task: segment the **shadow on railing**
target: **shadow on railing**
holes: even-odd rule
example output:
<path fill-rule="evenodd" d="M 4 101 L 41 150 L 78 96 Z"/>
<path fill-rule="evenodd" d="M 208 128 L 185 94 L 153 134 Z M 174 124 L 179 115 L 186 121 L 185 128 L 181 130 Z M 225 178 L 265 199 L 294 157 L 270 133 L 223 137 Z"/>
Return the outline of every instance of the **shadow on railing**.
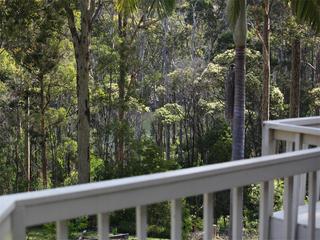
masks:
<path fill-rule="evenodd" d="M 279 178 L 285 178 L 284 206 L 285 220 L 284 236 L 288 239 L 292 238 L 293 230 L 296 223 L 293 221 L 295 209 L 295 204 L 293 200 L 294 176 L 307 173 L 309 177 L 308 186 L 309 211 L 307 239 L 315 239 L 315 224 L 317 177 L 316 171 L 320 169 L 320 148 L 314 148 L 296 152 L 292 152 L 224 163 L 147 175 L 53 189 L 34 192 L 16 194 L 0 197 L 0 239 L 9 240 L 18 240 L 26 238 L 26 228 L 32 226 L 50 222 L 56 222 L 57 230 L 56 229 L 57 239 L 62 240 L 68 239 L 67 220 L 81 216 L 97 214 L 98 220 L 98 233 L 99 239 L 108 239 L 109 233 L 109 213 L 117 210 L 136 207 L 136 231 L 138 239 L 147 239 L 147 205 L 164 201 L 171 201 L 171 239 L 178 240 L 182 239 L 182 213 L 181 198 L 198 195 L 203 195 L 204 201 L 204 234 L 203 239 L 212 239 L 213 227 L 213 214 L 214 210 L 213 197 L 214 193 L 222 190 L 240 187 L 255 183 L 262 183 L 260 207 L 260 223 L 259 227 L 260 239 L 269 239 L 270 225 L 270 219 L 273 209 L 273 180 Z M 264 129 L 263 154 L 275 153 L 276 141 L 286 139 L 289 143 L 293 138 L 287 139 L 286 134 L 278 134 L 276 130 L 284 122 L 266 122 Z M 242 222 L 242 215 L 233 215 L 232 223 Z M 303 140 L 294 144 L 296 146 L 303 144 L 311 144 L 311 142 L 304 143 L 304 139 L 308 139 L 300 132 L 294 132 L 300 134 Z M 233 239 L 241 239 L 242 236 L 233 235 Z M 283 130 L 289 132 L 289 128 Z M 274 137 L 282 135 L 282 138 Z"/>

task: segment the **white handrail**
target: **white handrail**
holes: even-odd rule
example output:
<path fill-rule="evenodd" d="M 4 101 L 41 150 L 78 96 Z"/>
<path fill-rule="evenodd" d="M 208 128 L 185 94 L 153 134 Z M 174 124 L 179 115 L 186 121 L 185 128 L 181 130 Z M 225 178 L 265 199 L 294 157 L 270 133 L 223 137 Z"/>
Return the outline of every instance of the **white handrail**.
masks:
<path fill-rule="evenodd" d="M 0 205 L 0 238 L 7 231 L 13 234 L 15 240 L 24 235 L 26 227 L 44 223 L 64 220 L 82 216 L 110 212 L 121 209 L 147 205 L 164 201 L 178 199 L 190 196 L 215 192 L 222 190 L 248 185 L 254 183 L 263 182 L 282 177 L 288 177 L 302 173 L 313 172 L 320 169 L 320 148 L 301 151 L 223 163 L 148 175 L 79 185 L 47 190 L 16 194 L 0 197 L 0 203 L 6 203 Z M 3 225 L 10 216 L 11 225 L 4 229 Z"/>

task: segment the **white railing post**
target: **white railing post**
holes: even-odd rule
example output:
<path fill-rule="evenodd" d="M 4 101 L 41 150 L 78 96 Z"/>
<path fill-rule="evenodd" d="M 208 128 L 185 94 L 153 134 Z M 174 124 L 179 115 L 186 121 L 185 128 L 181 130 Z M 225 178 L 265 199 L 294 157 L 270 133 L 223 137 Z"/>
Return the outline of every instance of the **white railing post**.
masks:
<path fill-rule="evenodd" d="M 25 211 L 24 207 L 17 207 L 14 211 L 12 216 L 12 220 L 11 224 L 12 228 L 12 239 L 16 240 L 22 240 L 26 239 L 26 234 L 25 215 Z"/>
<path fill-rule="evenodd" d="M 233 188 L 231 189 L 232 199 L 232 239 L 236 240 L 241 239 L 242 239 L 243 216 L 243 187 L 239 187 L 237 188 Z"/>
<path fill-rule="evenodd" d="M 109 240 L 110 226 L 109 213 L 99 213 L 97 216 L 98 234 L 98 240 Z"/>
<path fill-rule="evenodd" d="M 284 231 L 285 229 L 284 239 L 289 240 L 293 240 L 294 238 L 294 232 L 293 209 L 293 201 L 292 203 L 293 195 L 293 187 L 294 177 L 292 176 L 288 177 L 286 177 L 284 181 Z"/>
<path fill-rule="evenodd" d="M 301 174 L 299 175 L 295 175 L 294 177 L 293 188 L 292 207 L 292 217 L 292 238 L 295 239 L 297 225 L 298 215 L 298 208 L 300 204 L 300 199 L 302 198 L 301 193 L 303 188 L 302 184 L 303 175 L 305 174 Z M 295 134 L 294 145 L 294 151 L 297 151 L 302 149 L 302 136 L 299 132 Z M 293 150 L 292 146 L 288 146 L 290 151 Z"/>
<path fill-rule="evenodd" d="M 301 176 L 301 180 L 299 192 L 299 205 L 304 205 L 305 198 L 306 194 L 306 183 L 307 175 L 306 173 L 304 174 L 299 175 Z M 309 149 L 309 145 L 305 144 L 303 144 L 302 147 L 302 149 Z"/>
<path fill-rule="evenodd" d="M 308 196 L 309 200 L 308 207 L 308 218 L 307 235 L 307 239 L 310 240 L 315 240 L 316 224 L 316 200 L 317 202 L 316 195 L 317 191 L 316 187 L 317 183 L 317 173 L 315 172 L 310 172 L 308 178 Z"/>
<path fill-rule="evenodd" d="M 7 216 L 2 222 L 0 220 L 0 239 L 9 240 L 14 240 L 12 234 L 12 222 L 11 215 Z"/>
<path fill-rule="evenodd" d="M 171 201 L 171 239 L 174 240 L 181 240 L 182 238 L 182 206 L 181 199 L 176 199 Z"/>
<path fill-rule="evenodd" d="M 66 220 L 60 220 L 62 221 L 57 221 L 56 224 L 56 239 L 59 240 L 68 240 L 68 221 Z"/>
<path fill-rule="evenodd" d="M 269 240 L 270 224 L 270 217 L 272 216 L 273 210 L 274 187 L 274 183 L 272 179 L 271 181 L 261 183 L 260 190 L 260 194 L 259 217 L 259 239 L 264 240 Z M 276 150 L 276 141 L 274 138 L 274 130 L 269 128 L 264 123 L 262 133 L 262 154 L 263 156 L 267 155 L 274 154 Z"/>
<path fill-rule="evenodd" d="M 138 239 L 141 240 L 146 240 L 147 238 L 147 207 L 145 206 L 139 206 L 137 207 L 136 208 L 136 234 Z"/>
<path fill-rule="evenodd" d="M 213 236 L 213 227 L 214 209 L 214 194 L 212 193 L 207 193 L 203 195 L 203 228 L 204 232 L 203 239 L 208 240 L 212 240 Z"/>

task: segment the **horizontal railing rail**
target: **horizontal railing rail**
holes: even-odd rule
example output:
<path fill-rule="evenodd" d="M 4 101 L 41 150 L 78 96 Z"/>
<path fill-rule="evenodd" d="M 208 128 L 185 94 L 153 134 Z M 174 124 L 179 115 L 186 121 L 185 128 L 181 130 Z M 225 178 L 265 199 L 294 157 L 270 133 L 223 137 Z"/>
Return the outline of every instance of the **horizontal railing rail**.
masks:
<path fill-rule="evenodd" d="M 98 215 L 98 231 L 99 239 L 108 239 L 109 233 L 109 213 L 117 210 L 136 207 L 136 215 L 137 235 L 139 239 L 147 239 L 147 205 L 164 201 L 171 201 L 171 239 L 178 240 L 182 238 L 182 211 L 181 198 L 198 195 L 204 195 L 204 239 L 212 239 L 213 211 L 213 196 L 214 192 L 262 182 L 267 183 L 277 178 L 285 178 L 286 186 L 284 199 L 286 199 L 285 207 L 286 219 L 286 236 L 290 236 L 292 225 L 290 214 L 292 206 L 291 192 L 293 175 L 305 173 L 310 173 L 310 209 L 310 220 L 315 217 L 315 203 L 313 195 L 315 187 L 314 181 L 316 181 L 314 172 L 320 169 L 320 148 L 316 148 L 300 151 L 236 161 L 154 174 L 79 185 L 26 193 L 21 193 L 0 197 L 0 238 L 18 240 L 26 238 L 26 228 L 35 225 L 51 222 L 57 222 L 57 239 L 64 240 L 68 238 L 67 220 L 86 215 Z M 270 209 L 270 195 L 266 190 L 262 196 L 260 210 L 261 220 L 260 231 L 264 233 L 268 224 L 269 219 L 265 217 Z M 310 233 L 309 239 L 311 239 L 315 230 L 315 223 L 311 221 L 309 225 Z M 233 216 L 233 222 L 242 221 L 242 216 Z M 241 239 L 242 236 L 233 236 L 233 239 Z"/>

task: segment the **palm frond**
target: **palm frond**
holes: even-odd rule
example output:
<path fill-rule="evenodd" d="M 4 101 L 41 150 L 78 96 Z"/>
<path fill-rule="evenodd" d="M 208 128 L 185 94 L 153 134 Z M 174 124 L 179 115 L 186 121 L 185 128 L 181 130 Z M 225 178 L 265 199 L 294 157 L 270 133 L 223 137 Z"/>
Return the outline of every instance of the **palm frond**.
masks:
<path fill-rule="evenodd" d="M 136 11 L 138 7 L 139 1 L 140 0 L 115 0 L 116 2 L 115 4 L 117 12 L 121 13 L 125 13 L 123 14 L 127 15 Z"/>
<path fill-rule="evenodd" d="M 156 3 L 157 6 L 156 7 L 159 15 L 161 16 L 165 16 L 170 15 L 173 11 L 175 7 L 175 0 L 157 0 Z"/>
<path fill-rule="evenodd" d="M 156 12 L 160 17 L 164 17 L 170 15 L 173 11 L 175 7 L 176 0 L 142 0 L 142 5 L 146 6 L 152 10 L 152 12 Z"/>
<path fill-rule="evenodd" d="M 226 8 L 226 14 L 230 29 L 233 31 L 234 31 L 238 19 L 240 14 L 240 1 L 238 0 L 228 0 Z"/>
<path fill-rule="evenodd" d="M 315 31 L 319 33 L 320 31 L 320 1 L 318 0 L 291 0 L 291 5 L 292 11 L 296 18 L 298 22 L 303 23 L 301 22 L 305 22 L 309 24 Z"/>

